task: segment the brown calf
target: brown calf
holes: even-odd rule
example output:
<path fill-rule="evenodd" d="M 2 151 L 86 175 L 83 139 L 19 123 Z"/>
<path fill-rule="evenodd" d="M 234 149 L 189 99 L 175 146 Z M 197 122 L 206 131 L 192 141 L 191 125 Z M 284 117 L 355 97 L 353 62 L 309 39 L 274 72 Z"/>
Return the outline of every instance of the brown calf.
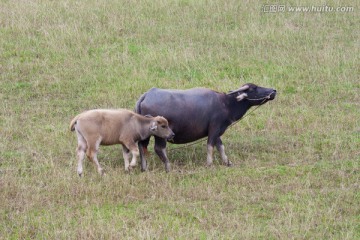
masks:
<path fill-rule="evenodd" d="M 103 170 L 100 165 L 97 158 L 97 153 L 100 145 L 107 145 L 122 144 L 123 150 L 123 154 L 125 165 L 125 170 L 128 171 L 137 164 L 137 157 L 139 153 L 137 142 L 146 139 L 153 135 L 163 138 L 170 139 L 174 137 L 174 134 L 168 125 L 168 121 L 164 118 L 159 116 L 155 117 L 146 117 L 125 109 L 118 109 L 114 110 L 106 109 L 97 109 L 84 112 L 76 116 L 70 123 L 70 130 L 76 132 L 78 141 L 78 145 L 76 150 L 78 161 L 77 171 L 80 177 L 83 172 L 82 163 L 86 153 L 88 158 L 94 162 L 100 175 L 103 175 Z M 129 164 L 130 151 L 132 155 L 132 159 Z"/>

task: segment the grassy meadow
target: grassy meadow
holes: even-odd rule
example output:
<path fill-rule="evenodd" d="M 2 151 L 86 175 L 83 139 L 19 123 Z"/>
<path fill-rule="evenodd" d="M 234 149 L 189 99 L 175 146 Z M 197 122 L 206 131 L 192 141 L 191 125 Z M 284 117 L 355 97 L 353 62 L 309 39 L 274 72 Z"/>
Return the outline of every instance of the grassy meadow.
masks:
<path fill-rule="evenodd" d="M 359 1 L 328 1 L 327 6 L 352 6 L 353 12 L 265 12 L 264 5 L 278 2 L 180 0 L 176 1 L 156 0 L 94 0 L 82 1 L 60 0 L 0 0 L 0 239 L 360 239 L 360 29 Z M 222 138 L 228 155 L 234 166 L 229 168 L 220 164 L 217 151 L 213 167 L 206 168 L 206 141 L 177 150 L 178 145 L 169 145 L 168 154 L 173 168 L 168 174 L 150 146 L 149 171 L 142 174 L 139 167 L 130 174 L 125 173 L 120 146 L 100 147 L 99 160 L 107 174 L 102 178 L 91 163 L 85 160 L 83 179 L 76 175 L 76 135 L 69 131 L 70 120 L 81 111 L 96 108 L 133 108 L 139 96 L 152 87 L 181 89 L 205 87 L 224 92 L 235 89 L 247 82 L 278 89 L 276 100 L 266 104 L 229 129 Z M 322 1 L 292 1 L 282 3 L 287 6 L 322 6 Z"/>

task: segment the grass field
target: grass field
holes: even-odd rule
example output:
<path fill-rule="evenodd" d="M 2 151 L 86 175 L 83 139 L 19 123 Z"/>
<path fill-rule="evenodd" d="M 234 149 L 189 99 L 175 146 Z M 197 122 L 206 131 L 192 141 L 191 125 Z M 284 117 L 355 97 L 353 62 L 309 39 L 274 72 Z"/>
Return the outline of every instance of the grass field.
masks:
<path fill-rule="evenodd" d="M 180 0 L 176 1 L 154 0 L 127 1 L 105 0 L 74 1 L 26 0 L 10 1 L 0 0 L 0 239 L 360 239 L 360 29 L 359 1 L 328 1 L 326 5 L 335 7 L 350 6 L 353 12 L 285 12 L 268 13 L 264 5 L 278 2 Z M 166 175 L 163 165 L 150 148 L 149 172 L 141 173 L 139 168 L 129 174 L 125 173 L 120 146 L 101 147 L 99 155 L 100 164 L 106 169 L 106 175 L 100 178 L 91 163 L 86 161 L 83 179 L 76 175 L 76 135 L 69 131 L 69 121 L 81 111 L 96 108 L 134 108 L 137 98 L 151 87 L 176 88 L 206 87 L 225 92 L 235 89 L 247 82 L 278 89 L 278 96 L 275 100 L 263 106 L 227 131 L 222 138 L 228 155 L 235 167 L 229 168 L 221 165 L 217 153 L 213 167 L 206 168 L 206 142 L 180 149 L 170 144 L 168 153 L 173 169 Z M 322 6 L 324 2 L 302 1 L 283 2 L 288 6 Z"/>

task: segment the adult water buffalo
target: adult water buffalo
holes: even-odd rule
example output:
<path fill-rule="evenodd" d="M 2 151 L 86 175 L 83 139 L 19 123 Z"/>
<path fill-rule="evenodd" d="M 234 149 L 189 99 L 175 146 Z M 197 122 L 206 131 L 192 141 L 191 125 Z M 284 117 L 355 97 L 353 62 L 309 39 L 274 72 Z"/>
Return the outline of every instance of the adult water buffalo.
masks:
<path fill-rule="evenodd" d="M 192 142 L 207 136 L 207 165 L 211 165 L 213 161 L 213 150 L 215 145 L 220 154 L 221 158 L 224 164 L 231 165 L 225 153 L 223 144 L 220 138 L 230 124 L 238 120 L 253 106 L 261 105 L 275 98 L 276 90 L 269 88 L 258 87 L 254 84 L 248 83 L 237 89 L 226 94 L 203 88 L 195 88 L 187 90 L 169 90 L 154 88 L 143 94 L 136 103 L 136 112 L 143 115 L 162 116 L 168 120 L 169 126 L 173 131 L 175 135 L 171 142 L 177 144 L 182 144 Z M 155 151 L 164 164 L 167 172 L 170 170 L 170 164 L 166 152 L 166 140 L 155 136 Z M 144 172 L 147 167 L 144 152 L 149 143 L 149 138 L 139 142 L 139 146 L 141 162 L 141 168 Z"/>

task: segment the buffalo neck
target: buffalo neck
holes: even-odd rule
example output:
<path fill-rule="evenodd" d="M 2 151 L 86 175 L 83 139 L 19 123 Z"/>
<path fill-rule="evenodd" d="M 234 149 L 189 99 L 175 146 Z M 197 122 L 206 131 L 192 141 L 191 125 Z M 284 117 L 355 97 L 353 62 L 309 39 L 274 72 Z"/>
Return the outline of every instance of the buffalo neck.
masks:
<path fill-rule="evenodd" d="M 251 107 L 250 103 L 247 100 L 237 101 L 235 97 L 230 95 L 227 95 L 228 99 L 229 113 L 229 117 L 232 122 L 236 121 L 242 118 L 245 114 Z"/>

